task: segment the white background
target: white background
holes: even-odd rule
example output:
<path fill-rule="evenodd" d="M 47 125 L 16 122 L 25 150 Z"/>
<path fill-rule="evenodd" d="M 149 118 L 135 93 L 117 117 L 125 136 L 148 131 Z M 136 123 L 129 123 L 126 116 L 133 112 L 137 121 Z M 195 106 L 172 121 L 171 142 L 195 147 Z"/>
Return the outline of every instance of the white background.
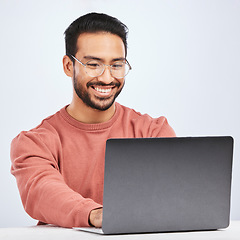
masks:
<path fill-rule="evenodd" d="M 0 89 L 1 112 L 0 125 L 0 147 L 1 151 L 0 186 L 1 195 L 0 200 L 0 227 L 8 227 L 32 225 L 37 223 L 24 212 L 14 178 L 10 173 L 10 161 L 9 152 L 11 140 L 22 130 L 28 130 L 39 124 L 42 119 L 54 113 L 71 101 L 72 91 L 71 80 L 64 73 L 62 69 L 62 58 L 64 54 L 64 38 L 63 33 L 70 23 L 81 15 L 94 11 L 107 13 L 118 18 L 129 27 L 128 50 L 128 59 L 134 69 L 127 77 L 125 87 L 117 101 L 143 113 L 147 113 L 154 117 L 164 115 L 179 136 L 232 135 L 235 140 L 231 219 L 240 220 L 240 194 L 239 190 L 240 176 L 240 104 L 240 0 L 124 0 L 119 1 L 107 0 L 46 0 L 36 1 L 0 0 L 0 66 L 1 70 Z"/>

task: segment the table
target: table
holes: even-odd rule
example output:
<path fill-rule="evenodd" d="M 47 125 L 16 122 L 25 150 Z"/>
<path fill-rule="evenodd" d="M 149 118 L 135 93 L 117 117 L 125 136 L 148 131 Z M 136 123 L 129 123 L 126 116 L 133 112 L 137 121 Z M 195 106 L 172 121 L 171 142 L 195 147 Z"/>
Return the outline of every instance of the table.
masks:
<path fill-rule="evenodd" d="M 15 228 L 0 228 L 0 239 L 3 240 L 49 240 L 47 239 L 56 240 L 70 240 L 82 239 L 86 240 L 103 239 L 124 239 L 128 240 L 139 239 L 137 240 L 145 239 L 150 240 L 154 239 L 163 240 L 202 240 L 240 240 L 240 221 L 232 221 L 230 225 L 227 229 L 212 231 L 204 231 L 186 232 L 164 233 L 140 234 L 116 235 L 102 235 L 80 231 L 73 229 L 62 228 L 53 226 L 38 226 Z"/>

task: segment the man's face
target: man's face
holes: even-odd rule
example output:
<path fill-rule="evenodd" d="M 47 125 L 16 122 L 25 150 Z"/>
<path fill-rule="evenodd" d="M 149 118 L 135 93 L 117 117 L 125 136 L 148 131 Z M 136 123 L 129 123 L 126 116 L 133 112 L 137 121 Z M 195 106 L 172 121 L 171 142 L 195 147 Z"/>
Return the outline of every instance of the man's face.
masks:
<path fill-rule="evenodd" d="M 104 111 L 111 107 L 117 97 L 121 91 L 124 85 L 124 78 L 120 79 L 115 78 L 111 75 L 109 67 L 106 67 L 102 75 L 95 77 L 90 77 L 86 72 L 84 66 L 79 63 L 76 60 L 74 66 L 74 71 L 73 82 L 74 88 L 77 95 L 86 105 L 94 109 Z M 84 64 L 90 60 L 96 59 L 100 60 L 104 64 L 110 65 L 116 61 L 116 59 L 125 59 L 125 48 L 121 38 L 119 36 L 108 33 L 84 33 L 79 36 L 77 43 L 78 50 L 75 56 L 78 59 Z"/>

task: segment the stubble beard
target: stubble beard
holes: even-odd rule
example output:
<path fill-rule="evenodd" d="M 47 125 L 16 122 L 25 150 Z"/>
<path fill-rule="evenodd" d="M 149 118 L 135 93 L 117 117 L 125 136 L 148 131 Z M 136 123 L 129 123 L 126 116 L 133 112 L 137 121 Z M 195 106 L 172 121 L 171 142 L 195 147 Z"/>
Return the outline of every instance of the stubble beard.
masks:
<path fill-rule="evenodd" d="M 117 92 L 116 92 L 114 96 L 111 96 L 107 98 L 102 98 L 95 95 L 91 97 L 89 93 L 85 90 L 81 83 L 76 79 L 75 73 L 74 71 L 73 81 L 74 89 L 78 97 L 89 107 L 100 111 L 104 111 L 110 108 L 111 107 L 122 90 L 124 85 L 120 88 L 120 83 L 111 83 L 106 85 L 106 84 L 98 82 L 93 85 L 104 86 L 113 86 L 119 88 Z M 90 86 L 91 88 L 92 83 L 88 83 L 90 84 L 87 84 L 87 90 Z"/>

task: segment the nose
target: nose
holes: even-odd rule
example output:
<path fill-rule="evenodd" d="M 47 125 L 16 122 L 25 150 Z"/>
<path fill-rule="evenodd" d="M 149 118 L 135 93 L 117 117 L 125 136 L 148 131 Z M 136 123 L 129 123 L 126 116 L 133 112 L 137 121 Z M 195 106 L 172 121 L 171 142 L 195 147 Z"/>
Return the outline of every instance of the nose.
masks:
<path fill-rule="evenodd" d="M 98 77 L 99 81 L 101 81 L 105 83 L 105 84 L 109 84 L 109 83 L 113 82 L 114 79 L 111 74 L 110 67 L 109 65 L 105 65 L 104 68 L 104 69 L 103 73 L 99 76 Z"/>

